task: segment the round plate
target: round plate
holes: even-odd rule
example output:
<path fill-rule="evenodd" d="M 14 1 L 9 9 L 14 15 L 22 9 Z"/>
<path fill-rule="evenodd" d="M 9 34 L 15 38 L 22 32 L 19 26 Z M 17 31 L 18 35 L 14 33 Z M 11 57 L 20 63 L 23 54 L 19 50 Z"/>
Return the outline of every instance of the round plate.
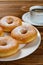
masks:
<path fill-rule="evenodd" d="M 22 19 L 24 22 L 28 22 L 30 24 L 37 26 L 43 26 L 43 24 L 42 23 L 32 22 L 30 19 L 30 12 L 25 13 L 22 17 Z"/>
<path fill-rule="evenodd" d="M 19 50 L 16 54 L 9 57 L 1 58 L 0 57 L 0 61 L 11 61 L 20 59 L 25 57 L 31 54 L 39 47 L 41 40 L 41 36 L 38 30 L 36 28 L 37 34 L 37 38 L 33 41 L 30 43 L 26 45 L 24 45 L 26 46 L 20 49 Z"/>

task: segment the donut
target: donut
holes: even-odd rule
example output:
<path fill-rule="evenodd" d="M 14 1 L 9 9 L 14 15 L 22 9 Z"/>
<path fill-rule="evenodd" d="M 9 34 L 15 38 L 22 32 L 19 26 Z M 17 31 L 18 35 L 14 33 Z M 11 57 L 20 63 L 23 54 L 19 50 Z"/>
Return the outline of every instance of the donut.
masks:
<path fill-rule="evenodd" d="M 11 55 L 16 53 L 18 51 L 19 45 L 17 41 L 10 36 L 3 36 L 5 37 L 0 37 L 0 58 L 3 57 L 7 57 Z"/>
<path fill-rule="evenodd" d="M 2 26 L 4 30 L 4 31 L 9 32 L 11 32 L 12 29 L 22 24 L 22 22 L 20 18 L 13 16 L 6 16 L 2 18 L 0 22 L 0 26 Z"/>
<path fill-rule="evenodd" d="M 17 40 L 21 43 L 28 43 L 35 39 L 36 39 L 37 35 L 37 31 L 36 31 L 35 27 L 27 23 L 24 23 L 20 26 L 19 26 L 12 30 L 11 35 L 11 36 Z"/>
<path fill-rule="evenodd" d="M 0 27 L 0 37 L 4 35 L 4 33 L 2 27 Z"/>

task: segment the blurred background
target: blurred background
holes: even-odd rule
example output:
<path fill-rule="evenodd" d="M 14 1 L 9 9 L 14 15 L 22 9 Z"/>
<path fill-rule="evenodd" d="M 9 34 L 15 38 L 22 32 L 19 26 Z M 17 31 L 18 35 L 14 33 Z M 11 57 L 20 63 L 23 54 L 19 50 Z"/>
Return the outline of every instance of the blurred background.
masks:
<path fill-rule="evenodd" d="M 6 15 L 13 15 L 21 17 L 25 12 L 28 12 L 30 7 L 34 5 L 43 5 L 43 0 L 0 0 L 0 18 Z"/>

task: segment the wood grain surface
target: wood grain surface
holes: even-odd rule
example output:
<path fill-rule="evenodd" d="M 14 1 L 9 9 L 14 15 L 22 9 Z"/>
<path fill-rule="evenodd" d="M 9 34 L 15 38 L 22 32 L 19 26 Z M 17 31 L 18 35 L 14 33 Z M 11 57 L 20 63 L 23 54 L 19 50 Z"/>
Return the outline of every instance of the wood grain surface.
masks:
<path fill-rule="evenodd" d="M 35 5 L 43 5 L 43 0 L 41 1 L 42 0 L 38 1 L 37 1 L 33 0 L 35 1 L 15 1 L 9 2 L 11 1 L 7 2 L 9 1 L 5 2 L 7 1 L 0 1 L 0 18 L 2 18 L 4 16 L 9 15 L 13 15 L 17 16 L 21 18 L 24 13 L 29 11 L 29 7 Z M 36 28 L 40 31 L 41 35 L 41 39 L 42 37 L 41 42 L 41 43 L 39 47 L 35 52 L 28 56 L 22 59 L 14 61 L 8 62 L 0 62 L 0 65 L 43 65 L 43 26 L 41 27 L 37 26 Z"/>

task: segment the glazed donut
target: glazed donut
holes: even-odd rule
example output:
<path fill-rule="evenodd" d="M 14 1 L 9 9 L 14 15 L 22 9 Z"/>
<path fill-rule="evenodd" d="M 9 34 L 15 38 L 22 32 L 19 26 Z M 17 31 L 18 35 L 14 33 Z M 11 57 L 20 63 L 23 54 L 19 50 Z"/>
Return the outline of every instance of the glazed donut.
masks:
<path fill-rule="evenodd" d="M 0 27 L 0 37 L 4 35 L 4 33 L 2 27 Z"/>
<path fill-rule="evenodd" d="M 22 24 L 22 22 L 20 18 L 13 16 L 6 16 L 2 18 L 0 22 L 0 26 L 2 26 L 4 30 L 4 31 L 9 32 L 14 28 Z"/>
<path fill-rule="evenodd" d="M 18 50 L 19 45 L 17 41 L 11 37 L 9 36 L 3 36 L 5 37 L 0 37 L 0 57 L 6 57 L 16 53 Z"/>
<path fill-rule="evenodd" d="M 19 26 L 12 30 L 11 35 L 11 36 L 19 41 L 21 42 L 19 43 L 26 43 L 30 42 L 35 39 L 36 39 L 37 35 L 37 31 L 36 31 L 35 27 L 27 23 L 24 23 L 20 26 Z"/>

